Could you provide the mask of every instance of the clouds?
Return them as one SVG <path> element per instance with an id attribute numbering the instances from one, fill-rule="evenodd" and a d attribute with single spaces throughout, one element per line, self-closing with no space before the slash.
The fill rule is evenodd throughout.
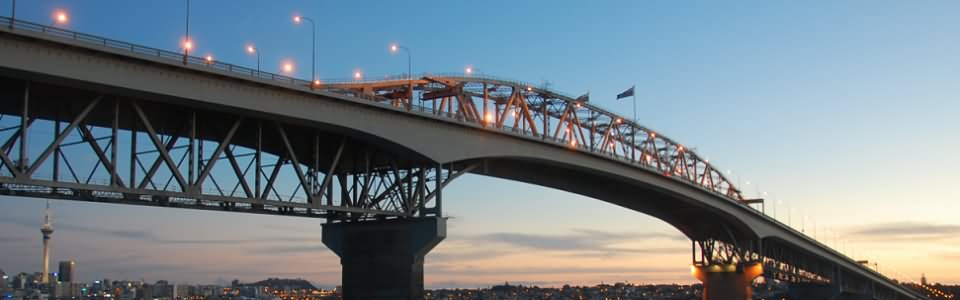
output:
<path id="1" fill-rule="evenodd" d="M 250 252 L 253 253 L 282 254 L 307 253 L 318 253 L 324 251 L 331 251 L 321 243 L 287 243 L 285 244 L 277 244 L 258 248 Z"/>
<path id="2" fill-rule="evenodd" d="M 314 220 L 256 217 L 240 214 L 209 215 L 177 210 L 153 210 L 128 214 L 129 220 L 104 221 L 92 214 L 117 215 L 110 209 L 97 206 L 88 211 L 62 210 L 56 226 L 56 255 L 76 259 L 82 264 L 83 278 L 144 278 L 148 280 L 171 279 L 195 282 L 209 282 L 218 278 L 254 280 L 264 277 L 304 277 L 323 285 L 335 285 L 340 277 L 339 259 L 322 244 L 320 235 Z M 450 237 L 427 256 L 425 266 L 433 286 L 470 286 L 494 284 L 506 280 L 544 285 L 556 285 L 566 283 L 594 283 L 599 280 L 630 279 L 671 281 L 675 278 L 686 278 L 685 268 L 654 268 L 668 265 L 659 260 L 675 253 L 687 253 L 685 238 L 680 233 L 638 232 L 593 229 L 585 224 L 554 234 L 538 234 L 510 229 L 473 231 L 469 234 L 452 231 Z M 11 231 L 0 231 L 0 243 L 17 246 L 18 257 L 30 257 L 29 264 L 0 261 L 0 265 L 27 270 L 36 269 L 37 259 L 32 259 L 38 244 L 40 219 L 7 214 L 0 217 L 0 226 Z M 457 222 L 468 222 L 474 219 L 458 218 Z M 658 255 L 653 261 L 645 257 Z"/>
<path id="3" fill-rule="evenodd" d="M 280 243 L 284 244 L 295 243 L 299 243 L 307 241 L 319 241 L 319 236 L 254 236 L 241 238 L 217 239 L 184 239 L 170 238 L 156 234 L 157 230 L 150 231 L 142 229 L 125 228 L 119 229 L 89 226 L 69 223 L 61 223 L 55 225 L 55 229 L 63 234 L 62 231 L 73 231 L 81 233 L 91 234 L 97 236 L 117 239 L 139 241 L 161 244 L 176 245 L 219 245 L 240 244 L 263 243 Z M 11 218 L 9 219 L 0 219 L 0 223 L 6 223 L 12 225 L 30 228 L 39 228 L 39 222 L 30 222 L 26 220 L 17 218 Z M 274 229 L 291 230 L 287 228 L 270 228 Z M 4 238 L 0 236 L 0 241 Z M 18 241 L 23 239 L 18 237 Z"/>
<path id="4" fill-rule="evenodd" d="M 566 252 L 577 252 L 578 254 L 609 255 L 624 253 L 648 254 L 653 253 L 671 253 L 688 250 L 686 248 L 670 247 L 655 247 L 629 248 L 615 245 L 643 241 L 655 239 L 663 239 L 671 241 L 687 240 L 681 234 L 674 235 L 659 233 L 630 233 L 601 231 L 589 229 L 574 229 L 572 233 L 559 235 L 547 235 L 497 232 L 478 236 L 470 240 L 479 243 L 495 243 L 507 246 L 527 249 Z"/>
<path id="5" fill-rule="evenodd" d="M 851 232 L 854 237 L 861 240 L 882 242 L 887 241 L 937 241 L 950 240 L 960 238 L 960 225 L 946 224 L 939 224 L 915 222 L 898 222 L 894 223 L 884 223 L 868 225 L 857 228 Z"/>
<path id="6" fill-rule="evenodd" d="M 633 276 L 653 270 L 659 272 L 668 269 L 631 268 L 592 268 L 576 267 L 576 264 L 586 261 L 623 266 L 622 261 L 639 259 L 652 255 L 674 255 L 678 253 L 686 253 L 690 250 L 683 241 L 687 239 L 680 234 L 615 232 L 589 229 L 571 229 L 567 234 L 539 234 L 504 232 L 497 232 L 468 236 L 453 236 L 429 253 L 426 260 L 429 271 L 451 276 L 467 274 L 481 276 L 494 277 L 498 275 L 534 277 L 538 274 L 554 276 L 561 275 L 576 277 L 586 274 L 625 274 Z M 538 266 L 537 268 L 504 268 L 484 269 L 493 266 L 502 266 L 506 262 L 521 262 Z M 561 266 L 555 267 L 558 262 Z"/>
<path id="7" fill-rule="evenodd" d="M 24 242 L 28 242 L 32 241 L 32 239 L 20 236 L 0 236 L 0 242 L 5 243 L 13 243 Z"/>

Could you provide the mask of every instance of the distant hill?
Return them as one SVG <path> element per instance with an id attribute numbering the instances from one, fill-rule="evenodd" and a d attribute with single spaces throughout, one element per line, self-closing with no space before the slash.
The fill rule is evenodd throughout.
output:
<path id="1" fill-rule="evenodd" d="M 312 289 L 316 289 L 311 283 L 303 279 L 292 279 L 272 278 L 268 278 L 268 279 L 253 283 L 242 284 L 244 285 L 251 286 L 264 286 L 269 287 L 272 289 L 287 290 Z"/>

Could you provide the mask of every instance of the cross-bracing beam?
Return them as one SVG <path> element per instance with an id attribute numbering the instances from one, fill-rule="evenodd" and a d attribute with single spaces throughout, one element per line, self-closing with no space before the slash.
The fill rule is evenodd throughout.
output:
<path id="1" fill-rule="evenodd" d="M 441 165 L 422 158 L 396 152 L 352 136 L 278 118 L 155 102 L 148 100 L 35 83 L 19 83 L 15 91 L 24 97 L 15 99 L 4 98 L 0 118 L 0 194 L 9 195 L 160 206 L 180 207 L 328 218 L 332 221 L 354 221 L 377 218 L 441 216 L 441 188 L 473 167 L 464 165 Z"/>

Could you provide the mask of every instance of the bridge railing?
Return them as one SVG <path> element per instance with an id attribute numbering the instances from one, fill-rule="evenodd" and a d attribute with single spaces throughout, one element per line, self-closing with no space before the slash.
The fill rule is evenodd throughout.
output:
<path id="1" fill-rule="evenodd" d="M 57 27 L 45 25 L 19 20 L 13 20 L 7 17 L 0 17 L 0 24 L 7 24 L 2 29 L 28 31 L 90 44 L 94 44 L 113 49 L 135 53 L 141 55 L 152 56 L 163 59 L 181 61 L 184 65 L 188 65 L 208 67 L 237 75 L 244 75 L 259 79 L 303 86 L 309 86 L 312 82 L 293 77 L 264 71 L 214 60 L 190 55 L 183 52 L 177 52 L 135 44 L 99 36 L 73 31 Z"/>

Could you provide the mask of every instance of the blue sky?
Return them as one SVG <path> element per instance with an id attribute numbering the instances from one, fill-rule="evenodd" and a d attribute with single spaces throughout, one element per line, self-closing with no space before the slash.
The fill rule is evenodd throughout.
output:
<path id="1" fill-rule="evenodd" d="M 640 122 L 688 145 L 734 175 L 748 193 L 767 192 L 783 222 L 792 209 L 791 223 L 810 231 L 816 223 L 818 237 L 833 236 L 857 256 L 877 261 L 914 280 L 924 271 L 933 281 L 960 282 L 954 271 L 960 264 L 960 223 L 956 219 L 960 190 L 955 189 L 960 160 L 954 154 L 960 142 L 956 117 L 960 111 L 960 3 L 944 1 L 748 1 L 726 2 L 628 1 L 587 2 L 581 1 L 192 1 L 191 31 L 197 54 L 211 54 L 219 60 L 255 66 L 255 59 L 244 53 L 244 44 L 255 43 L 263 54 L 263 70 L 278 71 L 282 59 L 296 61 L 298 77 L 309 78 L 310 30 L 290 20 L 297 13 L 313 18 L 318 25 L 317 68 L 320 78 L 345 78 L 358 69 L 372 77 L 405 72 L 407 59 L 387 52 L 392 41 L 412 49 L 414 72 L 459 72 L 469 64 L 482 73 L 535 82 L 549 82 L 552 88 L 574 95 L 590 91 L 592 102 L 628 116 L 632 114 L 630 101 L 613 101 L 614 95 L 636 83 Z M 427 258 L 428 286 L 485 285 L 508 280 L 553 284 L 627 280 L 634 282 L 692 282 L 687 270 L 689 245 L 677 231 L 656 219 L 588 198 L 524 184 L 474 176 L 457 181 L 446 194 L 445 213 L 452 215 L 450 237 Z M 250 280 L 272 275 L 301 276 L 322 284 L 337 283 L 337 258 L 319 244 L 319 220 L 313 220 L 62 202 L 56 202 L 55 259 L 71 257 L 80 261 L 80 278 L 115 277 L 211 282 L 234 277 Z M 71 29 L 160 48 L 177 49 L 184 32 L 184 5 L 178 1 L 19 1 L 18 18 L 50 24 L 53 9 L 69 10 Z M 0 268 L 8 272 L 39 269 L 39 224 L 42 200 L 0 198 L 0 238 L 11 242 L 0 243 Z M 0 14 L 9 15 L 8 1 L 0 1 Z M 502 193 L 486 194 L 492 185 Z M 114 258 L 121 262 L 93 264 Z"/>

